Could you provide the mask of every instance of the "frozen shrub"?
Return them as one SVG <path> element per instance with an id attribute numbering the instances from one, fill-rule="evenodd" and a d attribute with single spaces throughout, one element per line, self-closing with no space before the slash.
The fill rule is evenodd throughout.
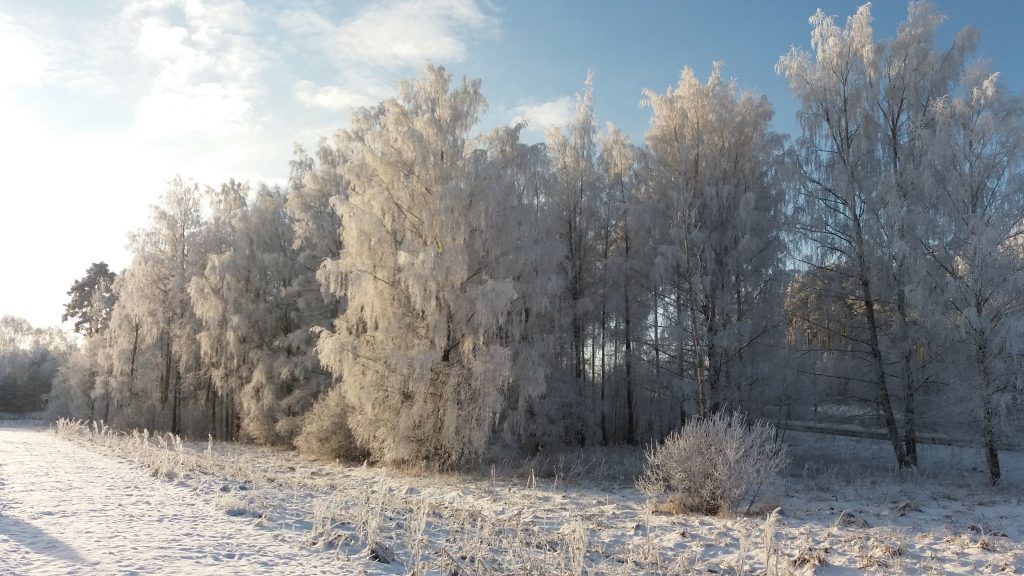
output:
<path id="1" fill-rule="evenodd" d="M 354 461 L 362 460 L 367 455 L 357 444 L 348 425 L 348 408 L 341 386 L 336 386 L 319 400 L 305 417 L 301 431 L 294 441 L 296 448 L 305 455 L 319 459 Z"/>
<path id="2" fill-rule="evenodd" d="M 785 446 L 775 439 L 775 428 L 769 424 L 760 421 L 748 426 L 742 413 L 728 415 L 720 413 L 707 418 L 692 421 L 670 434 L 662 444 L 652 446 L 646 453 L 647 463 L 637 482 L 637 488 L 649 497 L 666 497 L 673 509 L 707 514 L 734 513 L 742 503 L 752 504 L 762 484 L 776 477 L 781 468 L 788 463 Z"/>

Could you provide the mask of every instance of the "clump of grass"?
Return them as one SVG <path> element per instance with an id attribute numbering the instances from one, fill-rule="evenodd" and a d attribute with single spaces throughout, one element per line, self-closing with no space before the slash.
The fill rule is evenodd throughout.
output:
<path id="1" fill-rule="evenodd" d="M 877 568 L 885 570 L 898 568 L 900 558 L 907 553 L 905 536 L 901 533 L 894 531 L 889 531 L 882 534 L 866 534 L 860 543 L 857 553 L 857 569 Z"/>
<path id="2" fill-rule="evenodd" d="M 262 517 L 263 513 L 255 506 L 253 502 L 247 499 L 243 499 L 233 494 L 226 494 L 217 497 L 214 501 L 214 507 L 219 510 L 223 511 L 226 515 L 236 517 Z"/>

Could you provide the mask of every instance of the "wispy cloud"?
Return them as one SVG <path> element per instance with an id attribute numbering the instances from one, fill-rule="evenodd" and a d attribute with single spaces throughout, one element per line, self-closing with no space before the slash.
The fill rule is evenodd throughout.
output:
<path id="1" fill-rule="evenodd" d="M 283 12 L 278 19 L 280 26 L 297 38 L 306 38 L 316 52 L 329 60 L 339 77 L 340 84 L 317 86 L 306 79 L 296 85 L 296 97 L 306 106 L 336 109 L 362 105 L 378 100 L 390 91 L 396 75 L 407 74 L 427 61 L 438 63 L 459 62 L 466 58 L 469 42 L 478 36 L 498 34 L 497 21 L 475 0 L 402 0 L 373 3 L 348 19 L 335 23 L 313 10 L 292 10 Z"/>
<path id="2" fill-rule="evenodd" d="M 298 81 L 295 86 L 296 95 L 299 101 L 304 105 L 311 108 L 321 108 L 331 110 L 346 110 L 369 105 L 381 100 L 388 92 L 387 88 L 364 85 L 358 90 L 353 90 L 343 86 L 326 86 L 318 87 L 310 81 Z"/>
<path id="3" fill-rule="evenodd" d="M 0 90 L 39 85 L 44 81 L 49 60 L 40 42 L 36 39 L 31 31 L 21 25 L 11 16 L 0 11 L 0 53 L 5 55 L 0 61 Z"/>
<path id="4" fill-rule="evenodd" d="M 147 89 L 136 105 L 137 131 L 148 136 L 221 135 L 246 132 L 254 110 L 254 101 L 261 93 L 258 73 L 266 67 L 269 57 L 258 45 L 252 35 L 253 25 L 250 9 L 240 0 L 217 2 L 132 0 L 121 12 L 121 23 L 134 39 L 134 53 L 150 71 Z"/>
<path id="5" fill-rule="evenodd" d="M 549 128 L 566 125 L 574 119 L 576 111 L 576 99 L 572 96 L 564 96 L 545 102 L 521 104 L 512 109 L 511 116 L 511 122 L 526 122 L 528 132 L 533 135 L 542 137 Z"/>
<path id="6" fill-rule="evenodd" d="M 51 58 L 44 48 L 46 43 L 12 16 L 0 11 L 0 54 L 4 55 L 0 60 L 0 127 L 0 158 L 5 164 L 4 176 L 10 186 L 12 178 L 24 164 L 27 158 L 43 147 L 35 148 L 45 142 L 38 138 L 42 130 L 41 116 L 31 105 L 31 99 L 26 97 L 23 91 L 44 86 L 52 68 Z M 12 214 L 11 206 L 5 206 L 5 212 Z"/>

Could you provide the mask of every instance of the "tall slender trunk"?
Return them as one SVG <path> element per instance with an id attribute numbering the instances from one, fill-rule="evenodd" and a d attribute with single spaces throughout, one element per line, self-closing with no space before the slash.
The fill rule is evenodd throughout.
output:
<path id="1" fill-rule="evenodd" d="M 659 311 L 660 306 L 658 290 L 656 286 L 653 293 L 653 330 L 654 354 L 655 386 L 658 386 L 660 382 L 661 360 L 660 326 Z"/>
<path id="2" fill-rule="evenodd" d="M 902 343 L 902 377 L 904 397 L 904 442 L 907 464 L 916 468 L 918 463 L 917 452 L 915 382 L 912 361 L 913 349 L 909 325 L 905 290 L 902 281 L 897 281 L 897 316 Z"/>
<path id="3" fill-rule="evenodd" d="M 210 400 L 210 419 L 211 433 L 215 438 L 219 439 L 223 438 L 220 435 L 218 428 L 217 405 L 217 400 L 218 394 L 215 389 Z"/>
<path id="4" fill-rule="evenodd" d="M 607 393 L 607 385 L 606 378 L 602 376 L 600 391 L 600 407 L 601 421 L 600 425 L 601 429 L 601 441 L 602 445 L 607 446 L 609 443 L 608 416 L 607 403 L 606 397 Z"/>
<path id="5" fill-rule="evenodd" d="M 583 423 L 583 413 L 586 409 L 585 399 L 584 374 L 585 367 L 584 362 L 583 323 L 580 308 L 580 301 L 582 297 L 582 275 L 581 254 L 582 248 L 579 244 L 578 231 L 574 222 L 577 217 L 578 207 L 573 207 L 566 220 L 566 242 L 568 250 L 568 274 L 569 302 L 571 318 L 570 324 L 571 336 L 572 370 L 573 374 L 576 399 L 576 414 L 574 414 L 576 429 L 571 432 L 576 435 L 575 441 L 582 445 L 585 434 L 585 427 Z"/>
<path id="6" fill-rule="evenodd" d="M 171 433 L 177 435 L 180 433 L 180 418 L 179 414 L 180 406 L 180 383 L 181 377 L 180 372 L 176 366 L 174 369 L 173 395 Z"/>
<path id="7" fill-rule="evenodd" d="M 227 391 L 224 396 L 222 403 L 224 437 L 226 441 L 234 440 L 233 430 L 230 424 L 231 420 L 231 413 L 233 405 L 233 396 L 231 392 Z"/>
<path id="8" fill-rule="evenodd" d="M 590 359 L 589 382 L 585 387 L 585 391 L 588 395 L 586 404 L 588 417 L 584 421 L 589 421 L 595 412 L 594 407 L 596 392 L 594 385 L 601 376 L 597 373 L 597 346 L 598 340 L 595 328 L 590 335 Z M 603 379 L 600 383 L 603 388 Z"/>
<path id="9" fill-rule="evenodd" d="M 913 348 L 911 335 L 907 300 L 905 258 L 894 249 L 894 282 L 897 294 L 897 318 L 902 358 L 902 385 L 904 396 L 904 443 L 907 465 L 916 467 L 918 463 L 917 452 L 915 385 L 912 361 Z M 892 173 L 894 178 L 896 195 L 905 209 L 908 204 L 908 194 L 901 177 L 902 149 L 902 140 L 900 136 L 900 115 L 892 116 L 889 122 L 889 137 Z M 897 247 L 904 245 L 906 241 L 906 217 L 898 217 L 895 222 L 896 229 Z"/>
<path id="10" fill-rule="evenodd" d="M 635 419 L 632 366 L 632 331 L 630 297 L 631 288 L 629 268 L 630 250 L 628 228 L 624 233 L 624 246 L 625 252 L 624 259 L 625 267 L 623 277 L 624 286 L 623 291 L 624 321 L 624 355 L 627 421 L 626 442 L 634 445 L 637 441 Z"/>
<path id="11" fill-rule="evenodd" d="M 722 362 L 718 345 L 718 328 L 717 305 L 714 291 L 710 291 L 707 297 L 706 310 L 705 314 L 707 335 L 706 342 L 708 362 L 708 372 L 706 376 L 709 407 L 709 411 L 713 414 L 719 411 L 721 407 L 721 396 Z"/>
<path id="12" fill-rule="evenodd" d="M 574 361 L 573 359 L 577 399 L 577 435 L 576 442 L 580 445 L 585 444 L 586 428 L 583 414 L 586 410 L 585 356 L 584 350 L 583 325 L 582 315 L 579 308 L 582 295 L 580 287 L 579 271 L 575 271 L 572 283 L 572 332 Z"/>
<path id="13" fill-rule="evenodd" d="M 139 339 L 140 325 L 137 321 L 134 325 L 134 334 L 130 357 L 128 392 L 129 402 L 131 401 L 134 385 L 135 373 Z"/>
<path id="14" fill-rule="evenodd" d="M 689 318 L 694 378 L 697 390 L 698 412 L 701 417 L 707 417 L 711 414 L 710 397 L 704 362 L 704 356 L 697 316 L 696 292 L 691 281 L 687 281 L 687 300 L 686 311 Z M 682 339 L 680 345 L 680 355 L 679 362 L 680 374 L 684 373 L 684 361 L 682 353 Z M 677 300 L 677 309 L 681 313 L 681 308 Z"/>
<path id="15" fill-rule="evenodd" d="M 590 341 L 591 339 L 590 345 L 589 380 L 592 382 L 598 378 L 597 366 L 596 362 L 597 356 L 597 347 L 598 341 L 597 336 L 593 334 L 593 330 L 591 330 Z"/>
<path id="16" fill-rule="evenodd" d="M 861 224 L 854 205 L 850 206 L 857 252 L 857 259 L 862 301 L 864 305 L 864 314 L 868 324 L 870 353 L 873 367 L 878 408 L 884 421 L 899 468 L 905 468 L 908 464 L 896 421 L 888 388 L 883 357 L 880 350 L 878 326 L 870 278 L 865 257 L 865 246 Z"/>
<path id="17" fill-rule="evenodd" d="M 600 402 L 602 445 L 607 445 L 608 441 L 606 395 L 606 348 L 608 283 L 607 263 L 609 254 L 609 241 L 606 237 L 604 248 L 604 256 L 605 268 L 602 274 L 602 295 L 600 329 L 600 372 L 599 374 L 601 387 Z"/>
<path id="18" fill-rule="evenodd" d="M 575 310 L 576 306 L 574 304 L 573 333 L 575 352 L 575 366 L 574 373 L 576 386 L 577 408 L 576 421 L 577 419 L 576 443 L 581 446 L 585 444 L 586 438 L 586 426 L 584 413 L 587 409 L 586 394 L 585 363 L 584 345 L 582 335 L 582 320 L 579 314 Z"/>
<path id="19" fill-rule="evenodd" d="M 172 364 L 173 364 L 171 349 L 170 334 L 164 333 L 164 344 L 163 357 L 164 363 L 163 370 L 161 374 L 161 388 L 160 401 L 162 406 L 165 406 L 169 398 L 169 392 L 171 381 Z"/>
<path id="20" fill-rule="evenodd" d="M 989 474 L 989 481 L 994 486 L 998 484 L 1001 478 L 1001 470 L 995 428 L 996 413 L 992 397 L 992 384 L 988 364 L 988 344 L 986 335 L 982 334 L 977 339 L 977 360 L 981 377 L 983 409 L 983 442 Z"/>
<path id="21" fill-rule="evenodd" d="M 620 330 L 616 329 L 612 334 L 612 366 L 618 366 L 620 361 Z M 614 442 L 620 439 L 618 432 L 618 415 L 609 408 L 609 424 L 611 441 Z M 616 328 L 618 328 L 618 322 L 616 322 Z M 617 383 L 614 379 L 611 383 Z M 610 395 L 610 399 L 615 397 Z"/>

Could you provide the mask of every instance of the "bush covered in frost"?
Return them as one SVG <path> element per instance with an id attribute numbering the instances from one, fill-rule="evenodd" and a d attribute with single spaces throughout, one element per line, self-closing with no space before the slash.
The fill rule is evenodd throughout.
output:
<path id="1" fill-rule="evenodd" d="M 671 434 L 659 445 L 653 445 L 646 453 L 647 463 L 637 482 L 637 488 L 649 497 L 665 497 L 672 509 L 708 514 L 734 513 L 742 503 L 752 504 L 764 484 L 773 479 L 788 462 L 785 445 L 775 439 L 775 428 L 766 422 L 760 421 L 748 426 L 743 414 L 737 412 L 730 415 L 719 413 L 707 418 L 693 420 Z"/>
<path id="2" fill-rule="evenodd" d="M 315 404 L 306 417 L 301 431 L 293 442 L 300 453 L 315 459 L 358 461 L 364 459 L 367 454 L 357 443 L 348 424 L 348 407 L 341 387 L 337 386 L 326 394 Z"/>

